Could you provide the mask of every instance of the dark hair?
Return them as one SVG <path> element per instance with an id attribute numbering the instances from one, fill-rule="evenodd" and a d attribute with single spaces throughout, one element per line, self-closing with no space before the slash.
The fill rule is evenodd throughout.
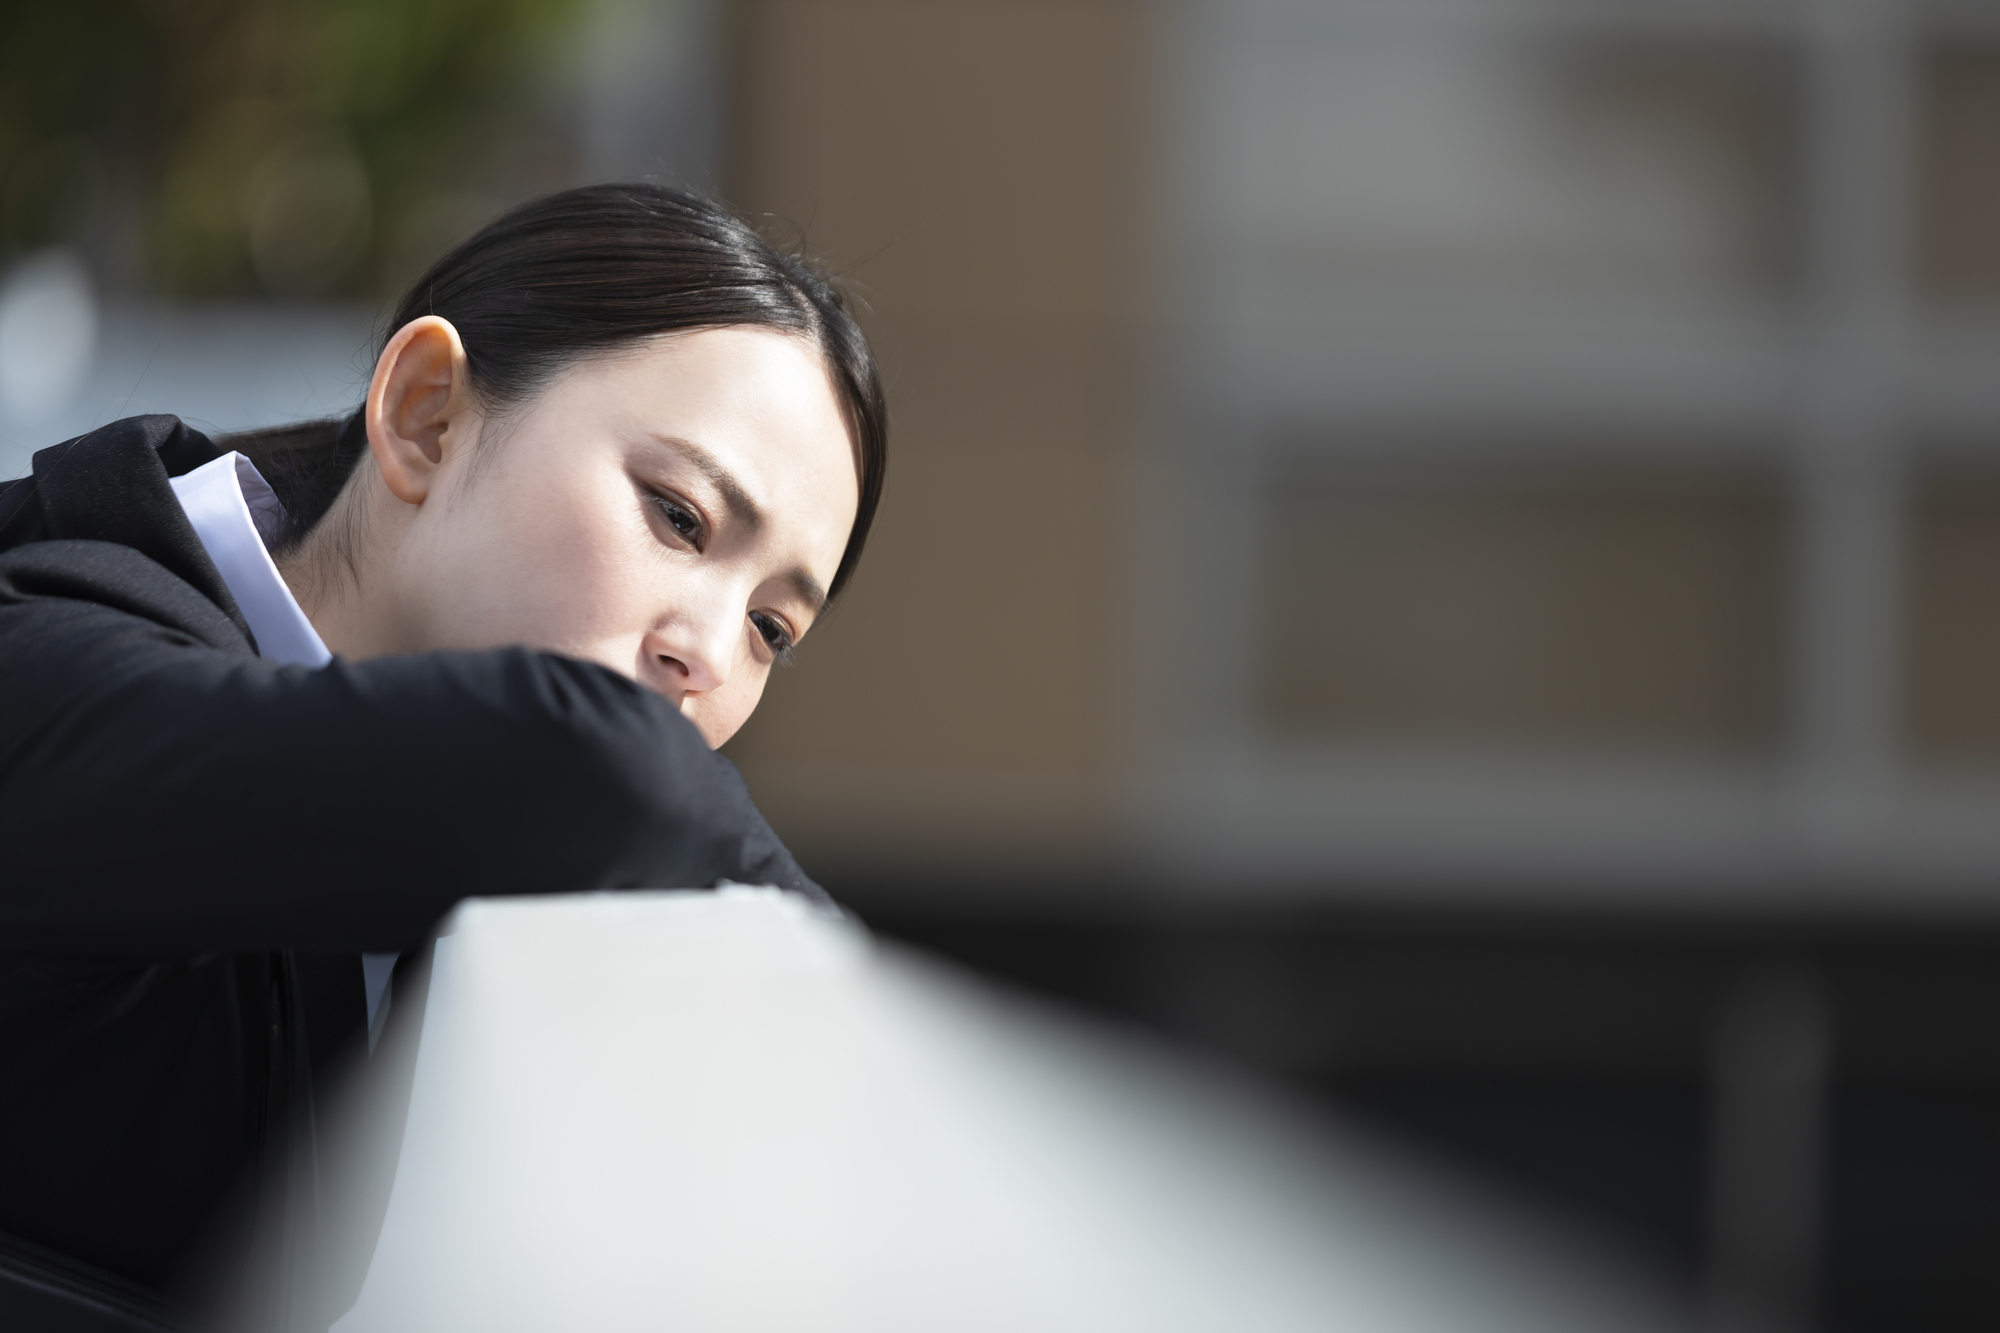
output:
<path id="1" fill-rule="evenodd" d="M 485 410 L 499 413 L 523 403 L 560 371 L 583 357 L 668 332 L 731 326 L 765 327 L 799 335 L 820 348 L 859 454 L 859 508 L 828 594 L 839 593 L 860 557 L 880 498 L 887 461 L 886 401 L 873 355 L 841 292 L 810 261 L 774 248 L 748 224 L 713 202 L 676 188 L 650 183 L 616 183 L 577 188 L 536 199 L 503 215 L 438 260 L 400 302 L 375 351 L 411 320 L 437 314 L 459 330 L 473 390 Z M 367 448 L 363 411 L 347 416 L 231 436 L 221 442 L 253 459 L 287 508 L 288 526 L 280 547 L 294 546 L 326 516 Z"/>

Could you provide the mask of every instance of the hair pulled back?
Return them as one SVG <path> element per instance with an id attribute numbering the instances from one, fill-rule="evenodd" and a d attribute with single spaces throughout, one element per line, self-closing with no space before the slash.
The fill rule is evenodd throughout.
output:
<path id="1" fill-rule="evenodd" d="M 653 182 L 585 186 L 539 198 L 504 214 L 438 260 L 401 301 L 375 349 L 377 357 L 395 331 L 426 314 L 445 318 L 459 331 L 473 392 L 484 410 L 499 415 L 523 404 L 561 371 L 585 357 L 670 332 L 733 326 L 764 327 L 800 336 L 820 348 L 859 455 L 859 509 L 828 593 L 839 593 L 859 559 L 880 498 L 887 461 L 887 409 L 880 377 L 868 345 L 841 292 L 810 261 L 775 249 L 749 225 L 712 201 Z M 232 436 L 224 442 L 253 459 L 288 509 L 288 528 L 281 546 L 294 546 L 326 516 L 368 447 L 362 409 L 348 416 Z"/>

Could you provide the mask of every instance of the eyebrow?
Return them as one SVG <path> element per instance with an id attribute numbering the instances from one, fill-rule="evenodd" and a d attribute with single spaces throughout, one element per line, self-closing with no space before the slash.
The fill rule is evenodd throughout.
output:
<path id="1" fill-rule="evenodd" d="M 824 589 L 811 574 L 802 569 L 794 569 L 787 576 L 795 591 L 809 605 L 815 620 L 824 609 L 827 601 L 827 595 Z"/>
<path id="2" fill-rule="evenodd" d="M 746 528 L 754 532 L 763 529 L 766 515 L 735 478 L 714 456 L 697 444 L 682 437 L 662 434 L 651 436 L 655 441 L 678 455 L 714 485 L 731 515 Z M 816 619 L 826 606 L 828 595 L 819 581 L 803 568 L 795 568 L 785 576 L 795 592 L 808 606 Z"/>
<path id="3" fill-rule="evenodd" d="M 715 486 L 731 515 L 746 528 L 756 532 L 764 526 L 765 514 L 730 472 L 715 457 L 689 439 L 671 435 L 653 435 L 653 439 L 681 457 Z"/>

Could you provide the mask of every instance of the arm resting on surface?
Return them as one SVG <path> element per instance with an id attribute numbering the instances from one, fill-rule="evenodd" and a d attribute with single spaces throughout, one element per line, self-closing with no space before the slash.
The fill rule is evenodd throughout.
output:
<path id="1" fill-rule="evenodd" d="M 156 952 L 239 948 L 396 949 L 415 941 L 462 896 L 642 886 L 708 886 L 723 878 L 817 892 L 755 809 L 737 772 L 666 701 L 606 668 L 522 649 L 393 657 L 314 670 L 276 666 L 230 648 L 220 612 L 145 558 L 99 543 L 40 543 L 0 558 L 0 935 L 47 946 Z M 76 550 L 94 546 L 103 591 L 77 596 Z"/>

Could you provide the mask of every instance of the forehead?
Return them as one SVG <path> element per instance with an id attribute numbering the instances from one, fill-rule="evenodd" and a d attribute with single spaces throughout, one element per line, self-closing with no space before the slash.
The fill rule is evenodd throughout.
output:
<path id="1" fill-rule="evenodd" d="M 859 502 L 855 446 L 822 352 L 805 338 L 769 329 L 728 327 L 664 335 L 580 362 L 551 384 L 539 407 L 549 409 L 549 422 L 567 435 L 579 430 L 598 435 L 634 454 L 663 460 L 686 451 L 673 449 L 672 442 L 690 443 L 720 466 L 769 518 L 774 535 L 803 540 L 808 548 L 834 547 L 831 559 L 836 565 Z M 832 568 L 814 571 L 830 579 Z"/>
<path id="2" fill-rule="evenodd" d="M 595 394 L 609 394 L 611 404 L 650 415 L 712 419 L 716 428 L 732 434 L 747 429 L 783 430 L 793 434 L 819 434 L 831 429 L 846 438 L 845 420 L 823 355 L 814 343 L 798 335 L 762 328 L 726 327 L 664 334 L 585 359 L 563 377 Z"/>

